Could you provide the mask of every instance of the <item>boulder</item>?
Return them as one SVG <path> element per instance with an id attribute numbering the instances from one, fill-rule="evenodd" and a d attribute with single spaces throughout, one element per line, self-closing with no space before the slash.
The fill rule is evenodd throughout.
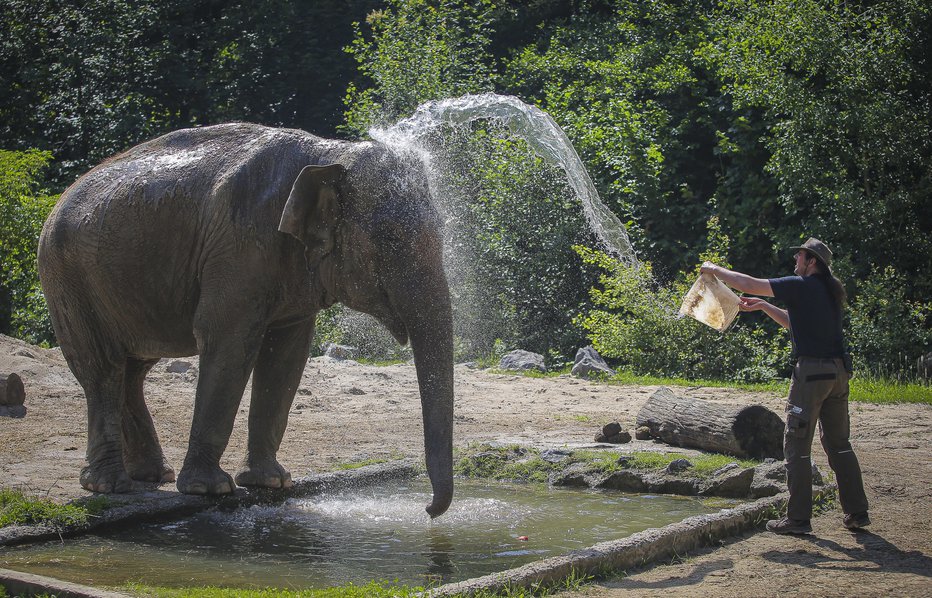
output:
<path id="1" fill-rule="evenodd" d="M 648 485 L 637 471 L 630 470 L 619 471 L 609 474 L 596 483 L 594 487 L 629 492 L 641 493 L 648 491 Z"/>
<path id="2" fill-rule="evenodd" d="M 666 471 L 670 473 L 677 473 L 685 471 L 688 469 L 693 467 L 693 464 L 686 459 L 682 458 L 670 462 L 666 468 Z"/>
<path id="3" fill-rule="evenodd" d="M 636 429 L 635 434 L 635 438 L 639 440 L 649 440 L 653 438 L 650 428 L 647 426 L 641 426 Z"/>
<path id="4" fill-rule="evenodd" d="M 626 431 L 621 432 L 608 436 L 601 434 L 596 435 L 595 440 L 597 442 L 601 442 L 613 444 L 625 444 L 631 442 L 632 438 L 630 433 Z"/>
<path id="5" fill-rule="evenodd" d="M 356 359 L 355 358 L 359 352 L 358 348 L 334 343 L 326 343 L 322 348 L 325 356 L 339 360 Z"/>
<path id="6" fill-rule="evenodd" d="M 11 407 L 18 407 L 23 405 L 25 400 L 25 388 L 21 378 L 15 373 L 11 373 L 5 376 L 0 373 L 0 406 Z"/>
<path id="7" fill-rule="evenodd" d="M 543 355 L 523 350 L 515 350 L 508 353 L 502 357 L 499 364 L 499 368 L 504 370 L 521 371 L 535 370 L 541 372 L 546 372 L 546 368 Z"/>
<path id="8" fill-rule="evenodd" d="M 587 379 L 615 376 L 616 372 L 608 366 L 604 360 L 592 346 L 588 346 L 578 349 L 576 354 L 573 367 L 571 373 L 575 376 Z"/>
<path id="9" fill-rule="evenodd" d="M 590 465 L 583 463 L 573 463 L 561 471 L 551 474 L 549 481 L 550 485 L 555 486 L 580 487 L 591 487 L 597 482 L 593 479 L 594 473 Z"/>
<path id="10" fill-rule="evenodd" d="M 672 494 L 688 496 L 693 496 L 698 494 L 700 485 L 698 480 L 691 478 L 683 478 L 667 472 L 660 472 L 647 474 L 642 476 L 642 480 L 646 483 L 648 492 L 663 494 Z"/>
<path id="11" fill-rule="evenodd" d="M 750 488 L 750 496 L 755 499 L 765 497 L 773 496 L 787 490 L 786 479 L 786 471 L 784 463 L 770 459 L 754 468 L 754 476 Z"/>
<path id="12" fill-rule="evenodd" d="M 716 496 L 734 498 L 743 498 L 749 496 L 751 487 L 755 474 L 755 468 L 749 468 L 743 469 L 735 464 L 733 468 L 724 467 L 711 477 L 700 484 L 698 494 L 708 496 Z"/>
<path id="13" fill-rule="evenodd" d="M 192 363 L 188 361 L 182 360 L 175 360 L 170 362 L 166 368 L 166 372 L 171 373 L 183 374 L 188 372 L 192 368 Z"/>
<path id="14" fill-rule="evenodd" d="M 603 427 L 600 433 L 595 436 L 594 440 L 597 442 L 602 442 L 616 444 L 623 444 L 631 441 L 631 436 L 629 432 L 623 431 L 620 423 L 616 422 L 612 422 L 603 426 Z"/>

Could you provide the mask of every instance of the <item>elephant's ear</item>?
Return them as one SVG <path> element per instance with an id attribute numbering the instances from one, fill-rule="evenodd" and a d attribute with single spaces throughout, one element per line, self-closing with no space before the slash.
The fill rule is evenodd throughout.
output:
<path id="1" fill-rule="evenodd" d="M 322 255 L 330 251 L 334 244 L 335 227 L 340 216 L 340 196 L 337 185 L 345 174 L 345 169 L 340 163 L 323 166 L 310 165 L 303 168 L 295 181 L 283 211 L 278 230 L 293 236 L 304 243 L 310 252 Z"/>

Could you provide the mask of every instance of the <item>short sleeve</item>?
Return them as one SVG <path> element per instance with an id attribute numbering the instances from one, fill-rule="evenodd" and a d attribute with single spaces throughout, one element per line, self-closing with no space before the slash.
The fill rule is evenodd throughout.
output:
<path id="1" fill-rule="evenodd" d="M 802 292 L 804 287 L 804 280 L 798 276 L 789 276 L 779 278 L 769 279 L 771 289 L 775 298 L 790 305 L 795 304 Z"/>

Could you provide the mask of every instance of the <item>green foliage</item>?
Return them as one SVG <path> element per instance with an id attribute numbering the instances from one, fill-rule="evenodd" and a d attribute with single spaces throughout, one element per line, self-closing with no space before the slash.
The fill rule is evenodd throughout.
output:
<path id="1" fill-rule="evenodd" d="M 896 272 L 892 266 L 887 266 L 882 270 L 875 268 L 868 277 L 862 280 L 856 297 L 850 306 L 850 324 L 848 330 L 848 338 L 856 363 L 856 370 L 863 374 L 902 380 L 916 378 L 916 359 L 932 348 L 932 301 L 911 301 L 905 296 L 906 277 Z"/>
<path id="2" fill-rule="evenodd" d="M 709 2 L 639 2 L 635 0 L 616 0 L 597 7 L 583 5 L 570 21 L 545 30 L 545 39 L 521 49 L 506 65 L 503 78 L 507 87 L 540 103 L 569 134 L 609 206 L 623 219 L 635 243 L 655 261 L 677 271 L 691 261 L 689 253 L 703 231 L 694 225 L 706 221 L 710 213 L 708 202 L 722 168 L 714 154 L 719 113 L 712 81 L 693 55 L 708 29 Z"/>
<path id="3" fill-rule="evenodd" d="M 497 345 L 539 352 L 552 364 L 561 363 L 577 349 L 583 337 L 572 322 L 573 314 L 587 302 L 587 290 L 595 281 L 595 270 L 584 266 L 571 249 L 573 243 L 595 243 L 585 223 L 579 203 L 569 194 L 564 171 L 547 165 L 532 152 L 525 141 L 511 137 L 491 124 L 476 130 L 465 142 L 468 151 L 455 154 L 453 148 L 443 159 L 462 168 L 454 168 L 449 184 L 447 211 L 454 225 L 448 227 L 456 265 L 451 275 L 457 336 L 462 339 L 464 352 L 472 357 L 487 355 Z M 457 194 L 456 188 L 469 191 Z"/>
<path id="4" fill-rule="evenodd" d="M 781 247 L 809 234 L 828 240 L 845 256 L 842 273 L 846 279 L 867 277 L 874 264 L 892 265 L 896 271 L 917 273 L 908 282 L 906 297 L 927 298 L 932 290 L 932 219 L 929 177 L 932 154 L 932 114 L 928 102 L 932 71 L 923 66 L 932 40 L 932 7 L 921 0 L 892 0 L 876 2 L 826 2 L 819 0 L 726 0 L 717 11 L 714 35 L 700 50 L 722 81 L 724 93 L 737 111 L 755 113 L 764 127 L 760 139 L 770 156 L 764 166 L 780 190 L 765 208 L 781 225 L 769 235 Z"/>
<path id="5" fill-rule="evenodd" d="M 424 101 L 490 90 L 489 21 L 493 5 L 491 0 L 388 0 L 384 9 L 371 12 L 366 20 L 367 29 L 356 23 L 354 40 L 347 49 L 358 61 L 358 71 L 367 80 L 363 86 L 350 85 L 345 99 L 347 130 L 364 133 L 373 125 L 391 122 L 410 113 Z"/>
<path id="6" fill-rule="evenodd" d="M 638 268 L 627 266 L 600 252 L 577 246 L 578 251 L 585 261 L 599 265 L 605 272 L 600 280 L 602 287 L 592 289 L 592 300 L 596 307 L 578 318 L 579 324 L 588 331 L 593 346 L 604 357 L 617 361 L 620 367 L 641 374 L 660 376 L 680 376 L 692 379 L 726 379 L 743 382 L 764 382 L 778 378 L 788 362 L 788 342 L 770 335 L 761 327 L 747 326 L 739 320 L 724 335 L 692 319 L 677 317 L 679 306 L 691 282 L 682 275 L 673 285 L 663 286 L 655 283 L 649 263 Z"/>
<path id="7" fill-rule="evenodd" d="M 333 134 L 340 121 L 344 89 L 354 61 L 342 50 L 353 36 L 351 24 L 382 3 L 378 0 L 273 0 L 257 3 L 234 0 L 193 0 L 189 2 L 154 0 L 87 0 L 78 4 L 44 0 L 4 0 L 0 20 L 0 149 L 55 148 L 56 162 L 52 164 L 51 179 L 61 188 L 99 161 L 138 142 L 178 128 L 240 119 L 300 128 L 321 134 Z"/>
<path id="8" fill-rule="evenodd" d="M 85 525 L 90 517 L 96 515 L 110 504 L 105 501 L 93 501 L 82 503 L 61 505 L 47 499 L 32 497 L 28 496 L 20 490 L 5 488 L 0 488 L 0 527 L 11 525 L 25 525 L 46 524 L 58 527 L 72 527 Z"/>
<path id="9" fill-rule="evenodd" d="M 932 6 L 922 0 L 832 1 L 820 0 L 583 0 L 479 0 L 273 0 L 258 4 L 238 1 L 89 0 L 79 6 L 44 0 L 6 0 L 0 23 L 0 149 L 55 148 L 43 182 L 29 165 L 24 191 L 2 192 L 0 322 L 1 330 L 37 342 L 52 339 L 29 251 L 47 202 L 40 188 L 60 190 L 79 173 L 117 151 L 171 129 L 241 119 L 331 134 L 337 130 L 362 134 L 369 126 L 405 116 L 425 100 L 496 89 L 541 106 L 567 131 L 608 206 L 625 222 L 639 254 L 653 269 L 626 274 L 592 260 L 581 264 L 569 245 L 595 245 L 576 231 L 580 219 L 557 175 L 541 167 L 522 144 L 483 124 L 469 134 L 469 151 L 444 150 L 466 173 L 448 178 L 470 196 L 455 215 L 467 224 L 451 249 L 472 260 L 455 289 L 458 322 L 484 324 L 478 335 L 461 328 L 458 356 L 488 356 L 496 339 L 506 346 L 536 350 L 558 365 L 583 336 L 571 321 L 582 312 L 588 334 L 616 351 L 625 369 L 644 373 L 765 380 L 784 372 L 785 337 L 767 321 L 747 314 L 726 336 L 672 318 L 678 293 L 708 248 L 719 262 L 730 256 L 738 270 L 765 277 L 790 270 L 786 247 L 814 234 L 836 250 L 836 272 L 849 283 L 851 338 L 862 372 L 908 379 L 916 357 L 929 351 L 928 299 L 932 294 L 932 112 L 928 100 L 932 82 Z M 596 310 L 587 294 L 600 266 L 608 279 L 642 275 L 638 285 L 613 281 L 599 291 Z M 716 217 L 720 251 L 705 238 L 701 225 Z M 332 339 L 342 333 L 322 321 L 318 336 Z"/>
<path id="10" fill-rule="evenodd" d="M 0 332 L 26 340 L 34 344 L 50 343 L 54 338 L 47 307 L 38 276 L 36 258 L 39 236 L 44 222 L 57 198 L 46 194 L 40 188 L 41 173 L 51 158 L 51 153 L 34 150 L 19 152 L 0 150 Z"/>

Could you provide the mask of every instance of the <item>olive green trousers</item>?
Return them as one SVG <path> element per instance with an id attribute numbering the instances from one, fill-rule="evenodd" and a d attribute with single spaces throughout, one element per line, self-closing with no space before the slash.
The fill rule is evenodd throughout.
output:
<path id="1" fill-rule="evenodd" d="M 790 498 L 787 507 L 787 517 L 797 520 L 810 520 L 812 512 L 812 470 L 811 451 L 816 421 L 819 423 L 821 443 L 828 457 L 829 464 L 835 474 L 841 506 L 845 514 L 867 512 L 868 503 L 863 484 L 860 466 L 849 440 L 850 430 L 848 407 L 849 376 L 840 357 L 827 359 L 800 357 L 795 366 L 786 407 L 786 426 L 784 438 L 784 449 Z"/>

